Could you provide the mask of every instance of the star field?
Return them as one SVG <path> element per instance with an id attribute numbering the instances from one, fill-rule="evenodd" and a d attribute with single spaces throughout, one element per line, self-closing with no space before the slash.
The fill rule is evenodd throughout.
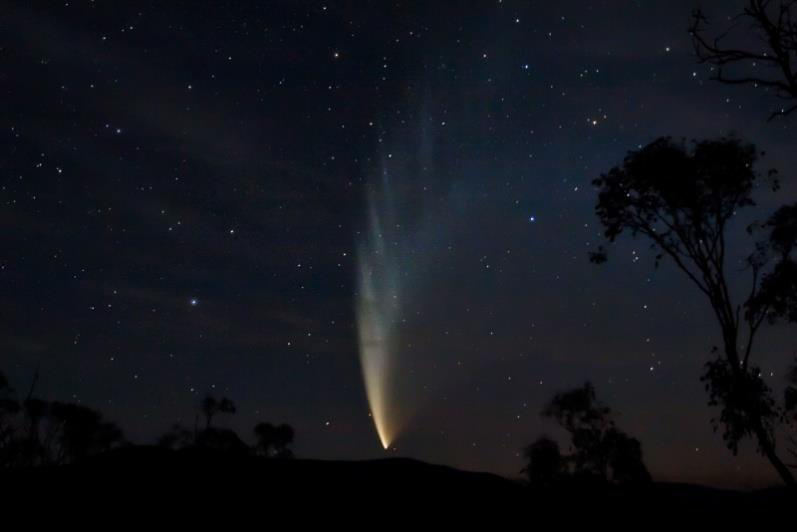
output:
<path id="1" fill-rule="evenodd" d="M 390 452 L 445 464 L 515 476 L 522 466 L 519 450 L 541 432 L 557 433 L 538 413 L 551 394 L 591 379 L 630 433 L 639 436 L 652 474 L 660 479 L 742 486 L 759 485 L 773 476 L 749 445 L 734 459 L 708 424 L 711 413 L 698 375 L 719 335 L 707 305 L 673 267 L 653 268 L 654 256 L 644 241 L 622 240 L 609 264 L 595 268 L 586 257 L 601 241 L 592 180 L 659 135 L 704 139 L 734 132 L 767 150 L 763 165 L 793 169 L 793 120 L 765 121 L 773 100 L 767 91 L 729 87 L 710 81 L 710 67 L 696 64 L 687 29 L 693 2 L 594 1 L 555 3 L 490 0 L 477 2 L 180 2 L 73 0 L 11 2 L 1 23 L 0 220 L 4 229 L 0 258 L 0 367 L 21 390 L 40 368 L 39 394 L 97 406 L 136 442 L 152 441 L 176 421 L 192 426 L 199 401 L 208 391 L 233 398 L 239 411 L 225 422 L 247 435 L 256 421 L 289 422 L 296 428 L 296 455 L 321 458 L 367 458 L 385 455 L 376 437 L 360 370 L 356 324 L 357 246 L 368 233 L 368 191 L 388 172 L 398 215 L 379 237 L 400 252 L 402 369 L 416 412 Z M 763 336 L 761 366 L 775 388 L 794 349 L 788 328 L 772 327 Z M 703 2 L 720 20 L 737 12 L 740 2 Z M 738 261 L 749 248 L 743 231 L 738 231 Z M 761 195 L 763 207 L 775 206 L 779 198 Z M 797 192 L 786 179 L 781 199 Z"/>

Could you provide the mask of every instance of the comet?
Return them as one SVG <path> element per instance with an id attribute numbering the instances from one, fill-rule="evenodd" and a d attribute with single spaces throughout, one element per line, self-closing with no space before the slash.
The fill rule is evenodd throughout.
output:
<path id="1" fill-rule="evenodd" d="M 418 337 L 416 320 L 429 292 L 426 288 L 433 274 L 435 257 L 447 235 L 445 216 L 455 211 L 450 207 L 448 189 L 437 185 L 430 129 L 423 124 L 417 134 L 402 135 L 391 151 L 382 155 L 380 171 L 365 187 L 365 215 L 361 231 L 357 234 L 355 312 L 360 363 L 367 398 L 373 423 L 383 448 L 389 449 L 427 399 L 427 388 L 421 384 L 430 382 L 425 363 L 434 355 L 423 337 Z"/>
<path id="2" fill-rule="evenodd" d="M 388 449 L 401 427 L 400 413 L 394 402 L 395 396 L 392 377 L 395 371 L 397 342 L 397 324 L 402 302 L 398 252 L 385 244 L 390 235 L 385 233 L 386 220 L 390 219 L 395 211 L 392 207 L 389 185 L 386 170 L 381 188 L 371 189 L 368 198 L 368 217 L 367 230 L 357 250 L 357 260 L 358 266 L 356 314 L 360 360 L 367 398 L 376 430 L 383 448 Z"/>

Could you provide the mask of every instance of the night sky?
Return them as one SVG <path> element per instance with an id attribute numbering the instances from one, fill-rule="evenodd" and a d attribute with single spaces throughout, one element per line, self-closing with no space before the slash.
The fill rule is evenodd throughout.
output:
<path id="1" fill-rule="evenodd" d="M 135 442 L 152 442 L 176 421 L 192 427 L 199 402 L 208 392 L 235 400 L 239 413 L 219 421 L 248 438 L 255 422 L 291 423 L 297 431 L 295 452 L 300 457 L 357 459 L 399 455 L 515 477 L 523 466 L 520 449 L 543 432 L 562 435 L 538 413 L 553 393 L 592 380 L 600 397 L 619 412 L 619 426 L 639 438 L 654 478 L 734 486 L 758 486 L 775 478 L 749 442 L 735 459 L 710 427 L 711 412 L 699 376 L 720 334 L 706 302 L 682 274 L 666 262 L 656 271 L 647 242 L 623 238 L 600 268 L 587 260 L 601 238 L 591 182 L 633 150 L 660 136 L 710 138 L 734 132 L 767 151 L 760 168 L 779 167 L 785 184 L 778 196 L 760 194 L 759 218 L 797 193 L 789 172 L 797 163 L 791 119 L 765 121 L 777 101 L 763 91 L 717 84 L 695 59 L 688 31 L 693 1 L 317 1 L 4 1 L 0 23 L 0 316 L 0 369 L 23 391 L 40 367 L 39 395 L 97 406 Z M 401 303 L 396 318 L 398 402 L 411 414 L 389 452 L 382 449 L 369 413 L 357 340 L 358 259 L 368 252 L 374 208 L 388 221 L 377 236 L 390 251 Z M 795 347 L 787 327 L 767 327 L 757 355 L 770 384 L 778 390 Z M 739 11 L 740 1 L 702 2 L 707 14 L 720 22 Z M 731 241 L 739 259 L 751 248 L 740 222 Z"/>

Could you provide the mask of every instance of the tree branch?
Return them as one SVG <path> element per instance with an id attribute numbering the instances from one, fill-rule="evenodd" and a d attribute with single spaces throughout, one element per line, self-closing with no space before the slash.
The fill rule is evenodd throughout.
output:
<path id="1" fill-rule="evenodd" d="M 770 0 L 750 0 L 746 8 L 736 18 L 744 17 L 751 20 L 752 31 L 759 34 L 768 50 L 764 52 L 758 52 L 748 49 L 725 47 L 721 42 L 730 34 L 730 29 L 711 40 L 706 37 L 706 30 L 709 24 L 707 18 L 700 9 L 693 10 L 689 31 L 692 37 L 695 54 L 699 63 L 707 63 L 717 67 L 717 73 L 712 76 L 713 80 L 732 85 L 753 85 L 776 89 L 777 95 L 786 99 L 797 99 L 797 74 L 792 63 L 797 51 L 797 25 L 793 21 L 792 10 L 797 3 L 792 0 L 781 1 L 776 15 L 770 13 Z M 773 78 L 751 75 L 736 77 L 727 77 L 722 68 L 726 66 L 748 64 L 754 68 L 758 63 L 767 64 L 777 69 L 780 76 Z M 787 110 L 774 111 L 768 116 L 768 121 L 788 115 L 797 109 L 797 104 Z"/>

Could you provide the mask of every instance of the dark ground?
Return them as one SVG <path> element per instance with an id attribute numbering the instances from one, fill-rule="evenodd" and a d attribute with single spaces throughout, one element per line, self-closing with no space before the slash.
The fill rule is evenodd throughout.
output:
<path id="1" fill-rule="evenodd" d="M 486 473 L 469 472 L 402 458 L 366 461 L 270 460 L 241 455 L 234 456 L 199 450 L 172 451 L 154 447 L 132 447 L 95 457 L 81 464 L 8 473 L 3 483 L 6 501 L 35 502 L 45 508 L 90 508 L 94 512 L 156 508 L 190 512 L 193 517 L 205 515 L 209 518 L 227 514 L 259 516 L 263 512 L 299 520 L 321 518 L 320 513 L 334 511 L 336 515 L 359 515 L 359 508 L 366 512 L 390 508 L 391 519 L 400 519 L 416 512 L 428 517 L 484 518 L 497 515 L 538 516 L 578 519 L 593 516 L 600 519 L 631 519 L 633 515 L 670 517 L 683 512 L 699 512 L 708 515 L 770 517 L 772 512 L 797 507 L 796 499 L 782 488 L 744 493 L 679 484 L 656 483 L 635 489 L 563 490 L 556 492 L 534 492 L 521 482 Z"/>

